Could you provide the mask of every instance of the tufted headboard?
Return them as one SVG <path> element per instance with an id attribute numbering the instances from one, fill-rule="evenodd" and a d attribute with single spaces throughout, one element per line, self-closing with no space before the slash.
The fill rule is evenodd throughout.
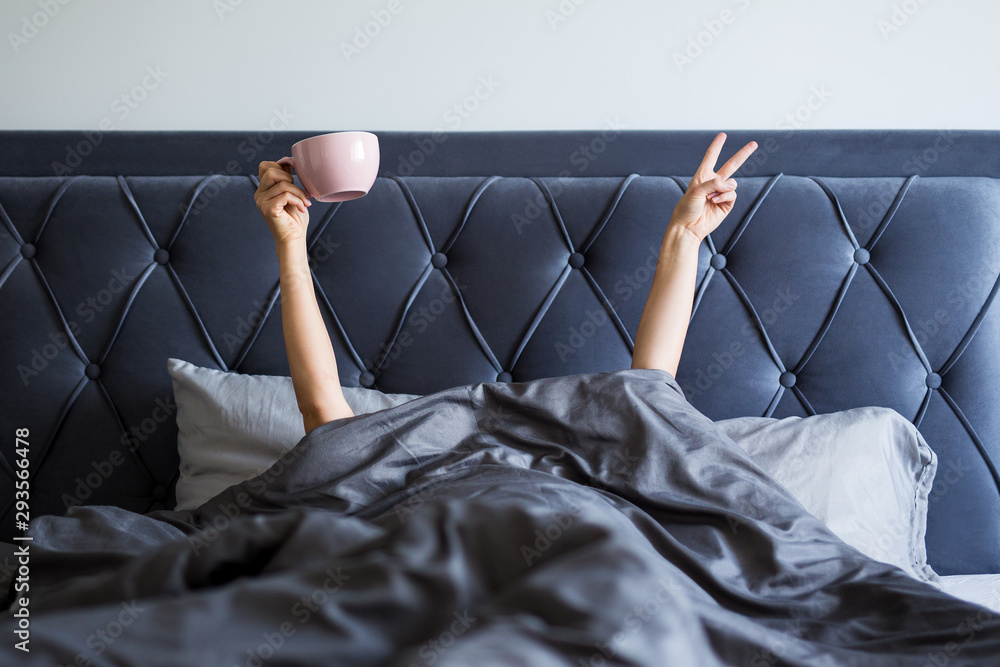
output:
<path id="1" fill-rule="evenodd" d="M 928 560 L 940 574 L 1000 572 L 1000 310 L 996 302 L 1000 262 L 1000 133 L 945 131 L 730 132 L 723 158 L 752 138 L 761 146 L 740 172 L 737 207 L 702 248 L 695 308 L 678 377 L 691 403 L 710 417 L 807 415 L 866 405 L 889 406 L 916 423 L 940 459 L 928 516 Z M 286 375 L 275 246 L 253 201 L 258 161 L 279 158 L 308 133 L 0 132 L 0 338 L 1 350 L 0 540 L 14 535 L 15 429 L 30 429 L 31 508 L 34 515 L 63 512 L 69 504 L 112 504 L 140 512 L 171 506 L 178 467 L 175 414 L 167 357 L 240 373 Z M 381 133 L 382 173 L 368 197 L 342 204 L 313 203 L 311 213 L 311 264 L 344 386 L 373 386 L 387 392 L 426 393 L 467 382 L 506 381 L 627 368 L 662 234 L 670 214 L 714 132 L 623 131 L 610 126 L 599 132 Z"/>

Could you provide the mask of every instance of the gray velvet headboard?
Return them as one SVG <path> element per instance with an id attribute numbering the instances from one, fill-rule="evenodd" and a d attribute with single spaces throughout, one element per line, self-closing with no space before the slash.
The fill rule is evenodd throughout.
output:
<path id="1" fill-rule="evenodd" d="M 941 574 L 1000 571 L 1000 308 L 995 303 L 1000 263 L 1000 132 L 763 131 L 729 133 L 728 153 L 753 138 L 761 147 L 740 172 L 737 208 L 702 247 L 696 305 L 678 378 L 691 402 L 709 417 L 809 415 L 869 404 L 892 407 L 916 424 L 940 459 L 937 481 L 931 494 L 927 538 L 930 564 Z M 3 344 L 0 473 L 1 539 L 15 535 L 16 429 L 28 429 L 32 514 L 62 513 L 69 504 L 112 504 L 140 512 L 173 506 L 177 431 L 167 357 L 240 373 L 287 375 L 273 242 L 252 198 L 258 161 L 287 155 L 292 142 L 316 133 L 2 132 L 0 178 L 0 336 Z M 382 173 L 368 197 L 339 205 L 315 203 L 311 209 L 312 269 L 345 386 L 375 386 L 387 392 L 426 393 L 458 384 L 527 379 L 629 367 L 632 341 L 651 281 L 655 255 L 669 215 L 714 132 L 605 132 L 381 133 Z"/>

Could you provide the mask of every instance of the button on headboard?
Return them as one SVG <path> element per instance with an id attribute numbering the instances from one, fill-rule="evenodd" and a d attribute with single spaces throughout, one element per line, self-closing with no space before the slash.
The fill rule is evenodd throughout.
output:
<path id="1" fill-rule="evenodd" d="M 1000 135 L 986 132 L 816 132 L 731 133 L 727 153 L 755 138 L 762 147 L 740 173 L 736 209 L 702 247 L 696 304 L 678 377 L 690 401 L 710 417 L 810 415 L 865 405 L 889 406 L 916 423 L 940 459 L 928 517 L 928 559 L 939 573 L 1000 572 L 1000 311 L 995 302 L 1000 270 Z M 177 467 L 175 410 L 166 358 L 242 373 L 287 375 L 273 241 L 253 202 L 257 161 L 285 155 L 291 143 L 310 134 L 126 133 L 96 137 L 70 132 L 0 132 L 10 160 L 0 172 L 0 333 L 3 344 L 0 481 L 3 540 L 14 534 L 14 429 L 30 427 L 33 513 L 61 513 L 68 504 L 113 504 L 140 512 L 172 506 Z M 334 344 L 343 384 L 421 394 L 468 382 L 507 381 L 626 368 L 666 223 L 713 133 L 602 131 L 433 135 L 382 132 L 382 176 L 362 200 L 311 206 L 310 255 L 320 305 Z"/>

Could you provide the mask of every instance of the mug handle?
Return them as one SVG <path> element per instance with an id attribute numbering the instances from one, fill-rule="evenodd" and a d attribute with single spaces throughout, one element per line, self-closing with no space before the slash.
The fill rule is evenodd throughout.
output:
<path id="1" fill-rule="evenodd" d="M 282 166 L 286 165 L 290 166 L 294 168 L 294 161 L 292 157 L 285 156 L 278 160 L 277 163 Z M 308 191 L 304 184 L 302 188 L 306 193 L 309 198 L 316 199 L 316 196 Z"/>

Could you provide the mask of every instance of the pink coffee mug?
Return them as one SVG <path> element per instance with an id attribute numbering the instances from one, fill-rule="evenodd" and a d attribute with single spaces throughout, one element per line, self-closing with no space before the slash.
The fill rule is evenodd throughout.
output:
<path id="1" fill-rule="evenodd" d="M 282 158 L 277 162 L 282 165 L 291 165 L 297 174 L 308 196 L 322 202 L 335 202 L 351 200 L 366 195 L 376 178 L 380 162 L 378 138 L 370 132 L 352 132 L 337 132 L 314 136 L 297 142 L 292 147 L 292 156 Z"/>

